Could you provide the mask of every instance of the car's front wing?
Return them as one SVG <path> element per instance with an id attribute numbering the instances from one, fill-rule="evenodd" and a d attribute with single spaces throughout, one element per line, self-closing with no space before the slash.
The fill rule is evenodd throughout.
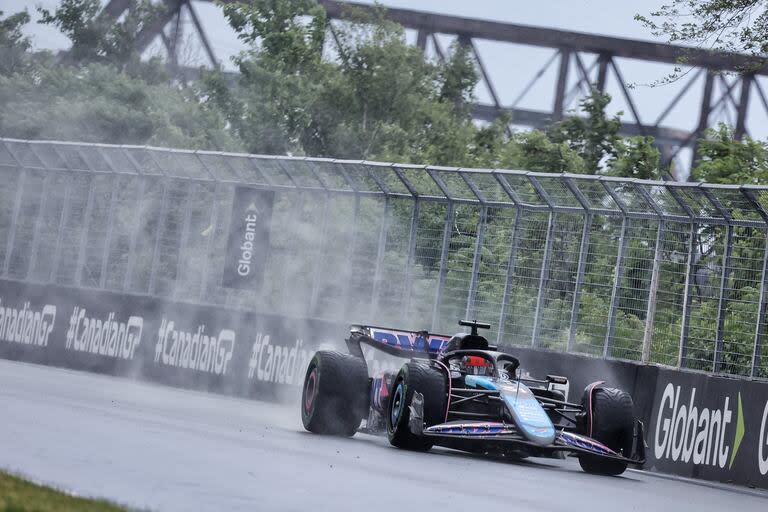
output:
<path id="1" fill-rule="evenodd" d="M 409 428 L 414 434 L 433 438 L 448 441 L 453 445 L 458 441 L 481 444 L 485 446 L 498 445 L 501 449 L 505 446 L 510 447 L 528 448 L 537 452 L 551 454 L 562 452 L 574 454 L 589 454 L 603 458 L 617 460 L 640 466 L 645 463 L 645 451 L 643 425 L 638 421 L 635 427 L 633 449 L 629 457 L 623 456 L 594 439 L 565 430 L 558 430 L 553 443 L 546 445 L 537 444 L 527 440 L 518 431 L 515 425 L 502 422 L 474 421 L 454 421 L 425 427 L 423 420 L 423 397 L 418 393 L 414 393 L 414 397 L 410 410 Z"/>

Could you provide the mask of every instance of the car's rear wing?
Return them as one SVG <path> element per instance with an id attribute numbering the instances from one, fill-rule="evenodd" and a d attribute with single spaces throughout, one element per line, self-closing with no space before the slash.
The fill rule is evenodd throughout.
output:
<path id="1" fill-rule="evenodd" d="M 447 344 L 451 337 L 447 335 L 431 334 L 426 331 L 411 331 L 381 327 L 358 325 L 350 325 L 350 337 L 346 341 L 348 348 L 353 355 L 363 357 L 361 344 L 365 344 L 394 356 L 407 358 L 412 357 L 435 357 Z"/>

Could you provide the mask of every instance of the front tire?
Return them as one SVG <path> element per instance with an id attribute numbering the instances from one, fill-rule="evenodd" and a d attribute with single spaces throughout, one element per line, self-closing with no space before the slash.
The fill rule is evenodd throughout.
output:
<path id="1" fill-rule="evenodd" d="M 393 382 L 390 392 L 390 398 L 386 416 L 388 439 L 393 446 L 404 449 L 416 451 L 428 451 L 433 445 L 433 441 L 427 437 L 415 434 L 409 429 L 410 409 L 415 391 L 419 393 L 424 397 L 424 422 L 429 426 L 441 423 L 445 420 L 445 410 L 447 406 L 447 388 L 446 375 L 442 372 L 425 364 L 409 362 L 401 368 Z"/>
<path id="2" fill-rule="evenodd" d="M 369 384 L 366 362 L 361 358 L 335 351 L 319 351 L 314 356 L 308 366 L 304 382 L 301 402 L 302 422 L 306 430 L 320 434 L 350 437 L 354 435 L 368 410 Z"/>
<path id="3" fill-rule="evenodd" d="M 584 425 L 585 434 L 627 458 L 631 455 L 634 432 L 633 400 L 627 392 L 613 388 L 597 388 L 592 393 L 591 407 L 592 423 Z M 613 476 L 622 474 L 627 469 L 627 463 L 586 454 L 580 454 L 579 459 L 580 465 L 585 472 L 595 474 Z M 590 405 L 589 394 L 585 393 L 583 400 L 583 405 L 588 412 Z"/>

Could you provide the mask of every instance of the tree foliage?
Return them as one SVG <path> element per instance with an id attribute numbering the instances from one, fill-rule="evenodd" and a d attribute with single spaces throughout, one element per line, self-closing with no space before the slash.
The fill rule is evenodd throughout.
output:
<path id="1" fill-rule="evenodd" d="M 119 72 L 107 66 L 93 64 L 79 69 L 40 65 L 33 72 L 0 78 L 0 132 L 3 136 L 30 139 L 75 140 L 104 143 L 165 145 L 179 147 L 201 147 L 227 149 L 235 149 L 239 146 L 224 129 L 224 118 L 220 113 L 201 106 L 193 90 L 181 90 L 168 87 L 165 81 L 151 81 Z"/>
<path id="2" fill-rule="evenodd" d="M 108 24 L 99 17 L 101 6 L 99 0 L 64 0 L 53 13 L 41 9 L 42 22 L 56 25 L 72 42 L 71 57 L 63 62 L 44 52 L 32 54 L 30 41 L 22 35 L 22 28 L 30 20 L 25 10 L 7 18 L 0 17 L 0 39 L 3 43 L 0 62 L 0 135 L 7 137 L 70 140 L 107 143 L 146 144 L 217 149 L 241 149 L 241 144 L 227 128 L 225 115 L 204 101 L 206 94 L 199 85 L 181 88 L 172 84 L 159 61 L 140 62 L 133 48 L 133 38 L 160 11 L 145 0 L 131 2 L 128 13 L 119 22 Z"/>
<path id="3" fill-rule="evenodd" d="M 125 15 L 117 20 L 101 15 L 102 5 L 100 0 L 61 0 L 61 4 L 52 12 L 41 7 L 37 7 L 41 17 L 38 23 L 56 26 L 71 42 L 71 48 L 66 57 L 74 63 L 101 63 L 123 68 L 139 58 L 134 43 L 138 35 L 156 20 L 163 10 L 161 6 L 153 4 L 150 0 L 130 0 Z"/>
<path id="4" fill-rule="evenodd" d="M 606 115 L 605 110 L 610 101 L 610 96 L 593 90 L 592 95 L 581 102 L 580 106 L 587 117 L 572 116 L 556 124 L 548 130 L 549 138 L 554 142 L 565 142 L 580 155 L 589 174 L 596 174 L 603 165 L 607 165 L 618 157 L 618 145 L 621 139 L 619 132 L 621 125 L 620 119 L 618 114 L 609 119 Z"/>
<path id="5" fill-rule="evenodd" d="M 737 139 L 732 128 L 721 123 L 717 129 L 709 129 L 699 146 L 700 160 L 693 172 L 695 179 L 714 183 L 739 184 L 763 184 L 768 183 L 768 145 L 764 142 L 754 140 L 748 136 L 741 140 Z"/>
<path id="6" fill-rule="evenodd" d="M 647 15 L 636 15 L 636 19 L 640 21 L 656 35 L 667 37 L 669 41 L 704 48 L 740 52 L 747 52 L 757 56 L 765 56 L 768 52 L 768 3 L 764 0 L 671 0 L 660 8 Z"/>
<path id="7" fill-rule="evenodd" d="M 30 21 L 28 11 L 24 10 L 7 17 L 3 17 L 4 13 L 0 10 L 0 74 L 5 76 L 10 75 L 23 69 L 27 60 L 27 53 L 31 46 L 31 40 L 22 34 L 22 27 Z"/>

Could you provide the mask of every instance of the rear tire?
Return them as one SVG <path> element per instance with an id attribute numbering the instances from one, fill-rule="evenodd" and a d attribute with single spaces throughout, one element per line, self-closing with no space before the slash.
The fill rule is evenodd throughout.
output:
<path id="1" fill-rule="evenodd" d="M 409 427 L 410 409 L 415 391 L 424 396 L 424 421 L 427 426 L 438 424 L 444 422 L 447 403 L 447 390 L 446 375 L 442 372 L 425 364 L 410 362 L 404 365 L 398 373 L 393 382 L 390 392 L 390 398 L 386 418 L 388 439 L 393 446 L 404 449 L 416 451 L 427 451 L 433 446 L 433 442 L 430 438 L 412 433 Z"/>
<path id="2" fill-rule="evenodd" d="M 621 390 L 613 388 L 597 388 L 592 395 L 592 423 L 590 431 L 589 420 L 584 427 L 584 434 L 605 445 L 625 457 L 630 457 L 633 443 L 634 427 L 633 400 L 629 394 Z M 582 469 L 588 473 L 612 476 L 623 474 L 627 467 L 627 463 L 581 453 L 579 460 Z M 588 411 L 589 403 L 589 396 L 586 392 L 581 403 Z"/>
<path id="3" fill-rule="evenodd" d="M 367 413 L 369 393 L 369 382 L 367 368 L 364 359 L 340 352 L 330 351 L 319 351 L 314 356 L 308 366 L 304 382 L 301 402 L 302 422 L 306 430 L 319 434 L 352 437 Z"/>

